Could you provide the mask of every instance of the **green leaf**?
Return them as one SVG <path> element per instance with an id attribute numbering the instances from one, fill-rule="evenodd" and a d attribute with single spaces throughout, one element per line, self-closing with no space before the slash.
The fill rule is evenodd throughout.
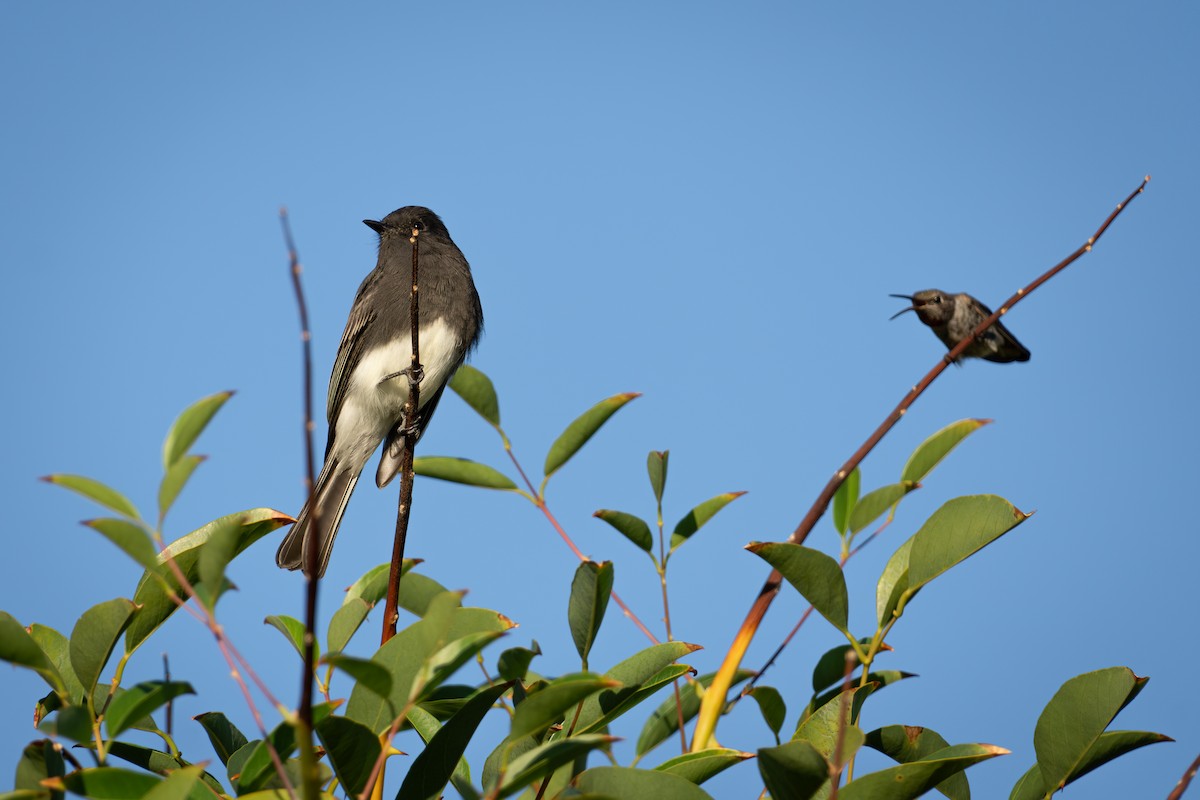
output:
<path id="1" fill-rule="evenodd" d="M 639 758 L 667 739 L 676 734 L 679 730 L 680 708 L 685 725 L 693 719 L 699 711 L 702 693 L 699 689 L 707 688 L 711 683 L 716 673 L 708 673 L 680 686 L 680 701 L 677 705 L 673 692 L 647 720 L 639 736 L 636 746 L 636 754 Z M 754 672 L 747 670 L 737 670 L 731 683 L 731 687 L 739 685 L 753 676 Z"/>
<path id="2" fill-rule="evenodd" d="M 704 750 L 685 753 L 665 761 L 654 768 L 655 771 L 667 772 L 683 778 L 694 784 L 699 785 L 715 775 L 748 759 L 753 758 L 754 754 L 727 748 L 712 748 Z"/>
<path id="3" fill-rule="evenodd" d="M 850 516 L 858 500 L 860 491 L 861 475 L 859 468 L 855 467 L 838 488 L 833 499 L 832 519 L 839 536 L 844 536 L 848 528 Z"/>
<path id="4" fill-rule="evenodd" d="M 364 686 L 356 686 L 352 691 L 344 714 L 379 734 L 408 702 L 415 682 L 426 663 L 442 649 L 446 642 L 453 642 L 473 634 L 484 632 L 500 633 L 511 629 L 513 622 L 497 612 L 479 608 L 453 608 L 462 596 L 457 593 L 446 593 L 445 602 L 452 604 L 449 610 L 450 625 L 448 634 L 440 623 L 430 618 L 441 603 L 431 604 L 430 614 L 399 632 L 377 650 L 371 659 L 386 669 L 392 675 L 392 686 L 387 698 L 382 699 Z"/>
<path id="5" fill-rule="evenodd" d="M 918 483 L 967 436 L 992 421 L 987 419 L 965 419 L 951 424 L 931 436 L 915 449 L 902 470 L 901 480 Z"/>
<path id="6" fill-rule="evenodd" d="M 206 458 L 201 455 L 184 455 L 179 458 L 167 469 L 161 482 L 158 493 L 159 519 L 163 520 L 195 470 Z"/>
<path id="7" fill-rule="evenodd" d="M 241 523 L 235 548 L 235 555 L 240 553 L 263 536 L 293 521 L 292 517 L 270 509 L 261 508 L 243 512 L 219 519 L 173 542 L 157 559 L 158 564 L 165 564 L 168 555 L 173 557 L 177 565 L 190 582 L 196 581 L 199 575 L 198 562 L 200 552 L 217 528 L 221 527 L 231 518 L 239 518 Z M 125 645 L 126 653 L 131 653 L 152 633 L 178 609 L 167 590 L 182 597 L 182 591 L 172 570 L 166 569 L 144 572 L 134 595 L 133 601 L 142 607 L 129 625 Z"/>
<path id="8" fill-rule="evenodd" d="M 868 673 L 863 686 L 856 688 L 863 689 L 870 689 L 870 692 L 864 691 L 854 697 L 853 703 L 855 707 L 854 718 L 858 718 L 859 712 L 858 708 L 869 695 L 902 680 L 917 677 L 915 673 L 893 670 L 880 670 Z M 841 694 L 843 688 L 839 685 L 819 695 L 810 701 L 801 717 L 801 724 L 821 708 Z"/>
<path id="9" fill-rule="evenodd" d="M 329 653 L 324 656 L 320 662 L 334 667 L 346 673 L 356 681 L 356 689 L 360 684 L 382 698 L 388 697 L 392 688 L 392 676 L 385 667 L 374 661 L 354 657 L 339 653 Z"/>
<path id="10" fill-rule="evenodd" d="M 666 481 L 669 451 L 652 451 L 648 454 L 647 469 L 650 482 L 657 503 L 661 506 Z"/>
<path id="11" fill-rule="evenodd" d="M 234 393 L 230 391 L 225 391 L 203 398 L 184 410 L 175 421 L 168 433 L 163 445 L 163 469 L 169 471 L 176 462 L 184 456 L 209 423 L 215 414 Z"/>
<path id="12" fill-rule="evenodd" d="M 357 797 L 364 789 L 382 748 L 379 737 L 361 724 L 342 716 L 331 715 L 315 726 L 316 733 L 325 749 L 335 773 L 342 787 L 350 797 Z"/>
<path id="13" fill-rule="evenodd" d="M 264 623 L 269 625 L 282 633 L 303 660 L 304 654 L 304 646 L 305 624 L 292 617 L 285 615 L 270 615 L 264 619 Z M 319 652 L 314 642 L 314 657 L 319 660 Z"/>
<path id="14" fill-rule="evenodd" d="M 773 687 L 761 686 L 756 686 L 748 693 L 757 703 L 763 718 L 774 735 L 778 744 L 779 734 L 786 717 L 786 705 L 779 691 Z"/>
<path id="15" fill-rule="evenodd" d="M 96 530 L 117 546 L 145 569 L 151 569 L 155 566 L 158 553 L 147 530 L 140 524 L 117 518 L 101 518 L 84 521 L 82 524 Z"/>
<path id="16" fill-rule="evenodd" d="M 500 427 L 500 415 L 497 395 L 492 382 L 488 376 L 473 366 L 463 364 L 449 381 L 450 388 L 462 398 L 468 405 L 493 426 Z"/>
<path id="17" fill-rule="evenodd" d="M 245 520 L 235 515 L 223 518 L 214 523 L 205 544 L 199 548 L 197 595 L 205 600 L 210 609 L 215 607 L 216 602 L 224 591 L 225 581 L 225 572 L 228 565 L 239 552 Z M 207 590 L 201 592 L 201 587 Z"/>
<path id="18" fill-rule="evenodd" d="M 451 778 L 482 719 L 504 693 L 513 686 L 511 682 L 485 688 L 473 696 L 460 710 L 443 725 L 413 762 L 396 796 L 396 800 L 424 800 L 438 797 Z"/>
<path id="19" fill-rule="evenodd" d="M 420 573 L 413 572 L 403 576 L 399 586 L 398 601 L 398 607 L 406 610 L 419 617 L 424 617 L 435 598 L 450 591 L 433 579 Z"/>
<path id="20" fill-rule="evenodd" d="M 203 768 L 196 766 L 188 766 L 173 771 L 164 779 L 143 796 L 143 800 L 184 800 L 191 795 L 203 773 Z M 211 797 L 210 792 L 203 792 L 199 797 Z"/>
<path id="21" fill-rule="evenodd" d="M 883 626 L 890 622 L 902 598 L 909 589 L 909 562 L 911 549 L 915 537 L 909 537 L 890 557 L 877 584 L 877 612 L 879 625 Z"/>
<path id="22" fill-rule="evenodd" d="M 51 798 L 51 793 L 40 783 L 48 778 L 62 777 L 65 773 L 64 759 L 52 740 L 42 739 L 30 743 L 23 748 L 22 756 L 17 765 L 14 784 L 14 793 L 6 796 L 16 798 L 16 792 L 34 792 L 29 797 Z M 62 797 L 62 792 L 54 792 L 53 799 L 58 800 Z"/>
<path id="23" fill-rule="evenodd" d="M 857 534 L 874 522 L 883 514 L 898 503 L 906 494 L 918 488 L 918 484 L 911 482 L 903 482 L 884 486 L 874 490 L 863 497 L 856 503 L 850 515 L 848 524 L 851 534 Z"/>
<path id="24" fill-rule="evenodd" d="M 1066 786 L 1091 771 L 1114 759 L 1131 751 L 1147 745 L 1175 740 L 1161 734 L 1142 731 L 1112 731 L 1101 734 L 1077 767 L 1066 780 Z M 1010 796 L 1010 800 L 1042 800 L 1053 792 L 1046 786 L 1039 766 L 1035 763 L 1022 777 L 1015 786 Z"/>
<path id="25" fill-rule="evenodd" d="M 1039 717 L 1034 734 L 1034 745 L 1043 781 L 1047 787 L 1057 791 L 1085 762 L 1088 755 L 1114 717 L 1140 690 L 1146 679 L 1140 678 L 1126 667 L 1113 667 L 1079 675 L 1065 682 L 1046 706 Z"/>
<path id="26" fill-rule="evenodd" d="M 144 797 L 163 780 L 159 777 L 145 773 L 113 767 L 94 767 L 70 772 L 61 779 L 64 788 L 72 793 L 97 800 L 124 800 Z"/>
<path id="27" fill-rule="evenodd" d="M 342 651 L 365 619 L 371 607 L 360 598 L 351 598 L 349 602 L 343 604 L 332 616 L 329 623 L 327 635 L 327 646 L 329 651 Z"/>
<path id="28" fill-rule="evenodd" d="M 619 663 L 605 673 L 604 677 L 620 684 L 622 688 L 606 690 L 585 700 L 575 728 L 576 733 L 584 733 L 601 728 L 642 700 L 650 692 L 662 686 L 662 671 L 678 659 L 701 648 L 697 645 L 674 641 L 651 646 Z"/>
<path id="29" fill-rule="evenodd" d="M 551 725 L 561 721 L 566 713 L 588 697 L 602 690 L 620 688 L 620 683 L 591 673 L 575 673 L 556 678 L 530 694 L 517 706 L 512 719 L 511 729 L 507 739 L 511 741 L 543 732 Z"/>
<path id="30" fill-rule="evenodd" d="M 181 758 L 162 751 L 121 741 L 114 741 L 109 744 L 109 754 L 164 777 L 183 768 L 193 767 L 193 765 Z M 198 771 L 198 777 L 215 792 L 223 795 L 225 791 L 220 782 L 199 767 L 195 767 Z"/>
<path id="31" fill-rule="evenodd" d="M 835 750 L 838 745 L 839 729 L 842 741 L 839 762 L 845 764 L 862 745 L 864 738 L 862 731 L 853 722 L 857 717 L 862 701 L 876 688 L 868 684 L 841 692 L 818 708 L 799 723 L 792 737 L 793 741 L 808 741 L 827 760 L 834 762 Z"/>
<path id="32" fill-rule="evenodd" d="M 356 599 L 360 599 L 373 607 L 381 600 L 385 598 L 390 575 L 390 563 L 384 563 L 371 568 L 349 587 L 343 600 L 343 605 L 349 604 Z M 421 563 L 421 559 L 405 559 L 402 563 L 402 576 L 406 576 L 417 564 Z"/>
<path id="33" fill-rule="evenodd" d="M 69 651 L 70 645 L 69 641 L 63 634 L 52 628 L 35 623 L 29 627 L 29 634 L 41 650 L 49 659 L 63 682 L 67 701 L 73 704 L 82 703 L 84 696 L 84 689 L 71 664 Z M 58 697 L 53 692 L 51 697 Z"/>
<path id="34" fill-rule="evenodd" d="M 515 758 L 509 763 L 499 787 L 497 797 L 502 798 L 510 796 L 534 782 L 552 773 L 560 766 L 572 762 L 593 750 L 606 747 L 616 740 L 616 737 L 600 734 L 585 734 L 557 740 L 536 747 Z"/>
<path id="35" fill-rule="evenodd" d="M 55 691 L 66 693 L 66 686 L 63 679 L 46 654 L 20 623 L 8 613 L 0 611 L 0 659 L 14 665 L 28 668 L 37 671 Z"/>
<path id="36" fill-rule="evenodd" d="M 414 459 L 414 473 L 426 477 L 484 488 L 512 491 L 517 491 L 517 486 L 507 476 L 490 466 L 466 459 L 440 456 L 423 456 Z"/>
<path id="37" fill-rule="evenodd" d="M 602 509 L 594 512 L 593 516 L 606 522 L 637 546 L 645 552 L 650 553 L 653 546 L 653 538 L 649 525 L 642 519 L 634 515 L 619 511 Z"/>
<path id="38" fill-rule="evenodd" d="M 174 698 L 186 694 L 195 694 L 191 684 L 184 682 L 149 681 L 137 684 L 116 695 L 110 703 L 104 716 L 109 738 L 114 738 Z"/>
<path id="39" fill-rule="evenodd" d="M 711 800 L 711 796 L 685 777 L 667 771 L 647 770 L 625 767 L 606 766 L 589 769 L 580 774 L 576 782 L 577 788 L 588 796 L 619 798 L 653 798 L 657 800 Z"/>
<path id="40" fill-rule="evenodd" d="M 909 584 L 911 589 L 919 589 L 937 577 L 1018 525 L 1030 516 L 1019 510 L 1006 500 L 994 495 L 977 495 L 951 499 L 936 511 L 915 534 L 909 558 Z"/>
<path id="41" fill-rule="evenodd" d="M 731 502 L 746 494 L 744 491 L 721 493 L 692 509 L 689 513 L 679 520 L 675 526 L 671 537 L 670 552 L 672 553 L 684 543 L 715 515 Z"/>
<path id="42" fill-rule="evenodd" d="M 86 694 L 90 696 L 94 690 L 104 667 L 107 663 L 120 636 L 129 624 L 137 609 L 129 599 L 115 598 L 92 607 L 81 616 L 75 625 L 70 638 L 70 658 L 73 669 L 83 687 Z"/>
<path id="43" fill-rule="evenodd" d="M 241 731 L 221 712 L 205 712 L 193 718 L 203 727 L 215 752 L 223 765 L 227 766 L 231 755 L 247 744 L 247 739 Z"/>
<path id="44" fill-rule="evenodd" d="M 502 652 L 497 661 L 497 672 L 502 680 L 511 681 L 517 680 L 524 681 L 527 676 L 530 664 L 536 655 L 541 655 L 541 651 L 536 641 L 534 641 L 531 648 L 511 648 Z"/>
<path id="45" fill-rule="evenodd" d="M 827 651 L 820 657 L 814 670 L 812 683 L 814 695 L 830 687 L 841 684 L 844 680 L 846 673 L 846 661 L 848 653 L 855 654 L 855 649 L 847 643 L 835 647 Z M 853 665 L 851 672 L 860 665 L 856 653 L 853 657 Z M 870 640 L 865 638 L 860 640 L 860 645 L 868 645 Z"/>
<path id="46" fill-rule="evenodd" d="M 819 551 L 789 542 L 773 543 L 755 542 L 746 548 L 768 562 L 825 618 L 840 631 L 848 635 L 848 594 L 842 571 L 834 559 Z"/>
<path id="47" fill-rule="evenodd" d="M 138 520 L 140 516 L 136 508 L 125 496 L 104 484 L 83 476 L 64 474 L 52 474 L 41 479 L 47 482 L 71 490 L 116 513 Z"/>
<path id="48" fill-rule="evenodd" d="M 603 400 L 574 420 L 554 442 L 548 452 L 544 466 L 544 473 L 546 480 L 565 464 L 597 431 L 614 413 L 630 401 L 640 396 L 640 393 L 622 393 Z"/>
<path id="49" fill-rule="evenodd" d="M 891 725 L 872 731 L 866 735 L 865 744 L 902 764 L 924 759 L 936 752 L 950 746 L 942 736 L 929 728 L 898 725 Z M 960 772 L 948 778 L 933 788 L 951 800 L 970 800 L 970 790 L 966 776 Z"/>
<path id="50" fill-rule="evenodd" d="M 277 774 L 268 749 L 264 741 L 259 740 L 248 744 L 250 751 L 248 755 L 241 756 L 242 750 L 237 751 L 230 759 L 228 766 L 231 772 L 238 766 L 239 777 L 236 782 L 238 795 L 242 795 L 268 787 Z M 275 727 L 268 737 L 280 759 L 285 761 L 296 749 L 295 727 L 289 721 L 284 721 Z M 322 703 L 313 706 L 313 724 L 315 729 L 332 711 L 332 703 Z"/>
<path id="51" fill-rule="evenodd" d="M 62 706 L 53 717 L 43 721 L 38 728 L 51 735 L 65 738 L 80 744 L 89 746 L 93 744 L 93 735 L 94 717 L 86 705 L 76 706 Z"/>
<path id="52" fill-rule="evenodd" d="M 816 797 L 829 778 L 829 763 L 808 741 L 789 741 L 781 746 L 759 749 L 757 753 L 760 774 L 772 800 L 807 800 Z"/>
<path id="53" fill-rule="evenodd" d="M 609 561 L 598 563 L 584 560 L 577 569 L 572 584 L 568 607 L 569 628 L 585 670 L 587 668 L 588 656 L 598 633 L 609 601 L 614 579 L 613 563 Z"/>
<path id="54" fill-rule="evenodd" d="M 1010 752 L 1003 748 L 982 744 L 961 744 L 942 749 L 921 760 L 882 770 L 859 777 L 844 786 L 838 795 L 841 800 L 913 800 L 971 765 Z"/>

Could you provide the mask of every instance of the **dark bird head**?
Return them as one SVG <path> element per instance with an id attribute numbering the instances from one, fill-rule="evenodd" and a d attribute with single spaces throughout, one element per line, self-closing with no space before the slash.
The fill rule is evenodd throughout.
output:
<path id="1" fill-rule="evenodd" d="M 427 235 L 450 238 L 448 232 L 439 216 L 429 209 L 421 206 L 407 206 L 389 213 L 382 221 L 362 220 L 366 225 L 380 235 L 382 239 L 397 235 L 410 238 L 414 229 L 418 231 L 418 235 Z"/>
<path id="2" fill-rule="evenodd" d="M 956 297 L 941 291 L 932 289 L 918 292 L 913 295 L 892 294 L 890 296 L 911 301 L 912 305 L 902 310 L 890 318 L 894 319 L 908 311 L 915 311 L 922 322 L 928 326 L 937 327 L 947 324 L 954 315 Z"/>

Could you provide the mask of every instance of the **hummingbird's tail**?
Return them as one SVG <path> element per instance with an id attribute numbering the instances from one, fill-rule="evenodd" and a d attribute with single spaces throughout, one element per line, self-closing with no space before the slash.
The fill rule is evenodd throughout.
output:
<path id="1" fill-rule="evenodd" d="M 317 547 L 317 578 L 324 575 L 341 520 L 358 479 L 360 472 L 340 469 L 336 461 L 330 461 L 323 469 L 318 479 L 311 498 L 301 511 L 296 522 L 279 547 L 275 560 L 279 567 L 290 570 L 302 569 L 308 574 L 307 547 L 311 538 Z M 310 537 L 308 528 L 315 523 L 316 527 L 315 536 Z"/>

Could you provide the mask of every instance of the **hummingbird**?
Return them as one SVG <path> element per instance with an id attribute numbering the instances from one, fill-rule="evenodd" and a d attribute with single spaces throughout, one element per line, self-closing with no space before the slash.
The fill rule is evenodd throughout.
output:
<path id="1" fill-rule="evenodd" d="M 929 327 L 950 350 L 993 313 L 989 308 L 971 295 L 964 293 L 952 294 L 933 289 L 918 292 L 912 295 L 894 294 L 889 296 L 910 300 L 912 305 L 893 315 L 892 320 L 908 311 L 914 311 L 922 322 Z M 1004 325 L 997 321 L 977 337 L 965 350 L 961 357 L 975 357 L 999 363 L 1024 362 L 1030 360 L 1030 353 L 1011 333 Z"/>

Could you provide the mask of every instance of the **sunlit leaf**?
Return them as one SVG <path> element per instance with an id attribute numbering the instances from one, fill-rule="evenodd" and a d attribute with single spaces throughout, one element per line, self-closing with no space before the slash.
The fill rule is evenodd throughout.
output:
<path id="1" fill-rule="evenodd" d="M 231 771 L 241 762 L 237 782 L 238 794 L 243 796 L 248 792 L 266 788 L 276 774 L 275 768 L 266 744 L 262 740 L 246 745 L 252 749 L 246 757 L 239 757 L 243 750 L 238 751 L 231 757 L 228 765 Z M 287 759 L 296 749 L 296 730 L 293 724 L 285 720 L 275 727 L 269 735 L 269 739 L 280 759 Z M 321 703 L 312 707 L 314 728 L 332 713 L 333 706 L 329 703 Z"/>
<path id="2" fill-rule="evenodd" d="M 514 491 L 518 488 L 507 476 L 490 466 L 466 459 L 440 456 L 425 456 L 414 459 L 414 474 L 426 477 L 484 488 Z"/>
<path id="3" fill-rule="evenodd" d="M 681 642 L 668 642 L 651 646 L 626 659 L 604 673 L 604 677 L 621 684 L 622 688 L 606 690 L 588 698 L 584 703 L 576 724 L 576 732 L 586 732 L 598 729 L 628 710 L 645 696 L 643 690 L 648 687 L 657 688 L 662 677 L 661 672 L 678 659 L 700 648 L 700 646 Z"/>
<path id="4" fill-rule="evenodd" d="M 569 763 L 593 750 L 609 746 L 616 738 L 601 734 L 583 734 L 564 739 L 556 740 L 536 747 L 516 757 L 508 764 L 496 796 L 502 798 L 512 795 L 539 779 L 548 776 L 561 765 Z"/>
<path id="5" fill-rule="evenodd" d="M 814 670 L 812 684 L 814 693 L 818 693 L 830 687 L 843 682 L 846 674 L 846 665 L 847 655 L 851 653 L 852 663 L 851 672 L 860 665 L 853 647 L 847 643 L 830 649 L 820 657 Z M 864 645 L 869 644 L 869 639 L 862 639 L 859 643 Z"/>
<path id="6" fill-rule="evenodd" d="M 889 559 L 877 584 L 877 617 L 880 625 L 886 625 L 892 618 L 902 597 L 909 587 L 909 559 L 914 537 L 911 537 L 898 547 Z"/>
<path id="7" fill-rule="evenodd" d="M 158 553 L 147 530 L 137 523 L 117 518 L 101 518 L 84 521 L 83 524 L 99 532 L 116 545 L 145 569 L 151 569 L 155 566 Z"/>
<path id="8" fill-rule="evenodd" d="M 717 774 L 748 759 L 753 758 L 753 754 L 727 748 L 711 748 L 704 750 L 685 753 L 663 762 L 654 768 L 656 771 L 667 772 L 678 776 L 698 785 Z"/>
<path id="9" fill-rule="evenodd" d="M 832 521 L 839 535 L 845 535 L 848 528 L 850 515 L 854 509 L 859 497 L 861 477 L 860 469 L 856 467 L 844 480 L 838 488 L 833 498 L 832 511 Z"/>
<path id="10" fill-rule="evenodd" d="M 365 619 L 371 607 L 360 598 L 351 598 L 349 602 L 343 604 L 332 616 L 329 623 L 327 635 L 327 646 L 330 651 L 342 651 Z"/>
<path id="11" fill-rule="evenodd" d="M 91 695 L 107 662 L 122 633 L 130 623 L 138 608 L 126 598 L 115 598 L 94 606 L 84 613 L 75 624 L 70 639 L 70 658 L 73 669 L 83 687 L 86 694 Z"/>
<path id="12" fill-rule="evenodd" d="M 647 469 L 649 478 L 657 503 L 661 505 L 666 481 L 669 456 L 669 451 L 652 451 L 648 454 L 647 463 Z"/>
<path id="13" fill-rule="evenodd" d="M 292 617 L 285 615 L 270 615 L 264 619 L 264 623 L 269 625 L 282 633 L 300 657 L 304 658 L 304 646 L 305 624 Z M 314 656 L 319 660 L 319 652 L 317 648 L 317 643 L 314 642 Z"/>
<path id="14" fill-rule="evenodd" d="M 173 699 L 184 694 L 196 694 L 190 684 L 185 682 L 150 681 L 137 684 L 116 695 L 110 703 L 104 718 L 110 739 L 114 738 L 135 724 L 140 720 Z"/>
<path id="15" fill-rule="evenodd" d="M 500 427 L 500 415 L 497 396 L 493 383 L 487 375 L 473 366 L 463 364 L 449 381 L 450 388 L 462 398 L 468 405 L 493 426 Z"/>
<path id="16" fill-rule="evenodd" d="M 1065 786 L 1086 774 L 1112 760 L 1131 751 L 1150 744 L 1175 741 L 1165 735 L 1143 731 L 1110 731 L 1102 734 L 1066 780 Z M 1009 800 L 1042 800 L 1052 792 L 1045 784 L 1039 766 L 1035 763 L 1022 777 L 1014 787 Z"/>
<path id="17" fill-rule="evenodd" d="M 165 777 L 183 768 L 194 766 L 178 756 L 143 746 L 121 741 L 109 742 L 108 751 L 110 755 L 141 767 L 146 770 Z M 222 794 L 226 792 L 224 788 L 213 776 L 196 766 L 199 771 L 198 776 L 213 791 Z"/>
<path id="18" fill-rule="evenodd" d="M 497 661 L 497 671 L 501 679 L 506 681 L 525 680 L 531 663 L 534 657 L 541 654 L 541 649 L 534 640 L 531 648 L 524 648 L 520 647 L 508 649 L 502 652 Z"/>
<path id="19" fill-rule="evenodd" d="M 823 756 L 808 741 L 796 740 L 774 747 L 758 749 L 757 760 L 760 774 L 772 800 L 809 800 L 816 797 L 829 778 L 829 765 Z"/>
<path id="20" fill-rule="evenodd" d="M 221 712 L 205 712 L 193 718 L 202 725 L 214 750 L 223 764 L 227 765 L 232 754 L 247 744 L 247 739 L 241 731 Z"/>
<path id="21" fill-rule="evenodd" d="M 580 774 L 576 782 L 577 788 L 588 796 L 619 798 L 653 798 L 657 800 L 711 800 L 711 796 L 690 780 L 671 771 L 647 770 L 625 767 L 603 766 L 589 769 Z"/>
<path id="22" fill-rule="evenodd" d="M 841 568 L 833 558 L 819 551 L 799 545 L 786 542 L 774 543 L 752 543 L 746 548 L 769 563 L 825 618 L 840 631 L 848 635 L 848 594 Z"/>
<path id="23" fill-rule="evenodd" d="M 163 446 L 163 462 L 164 470 L 169 470 L 188 450 L 200 435 L 216 413 L 234 393 L 227 390 L 204 398 L 184 410 L 176 420 L 169 431 Z"/>
<path id="24" fill-rule="evenodd" d="M 698 505 L 677 522 L 672 533 L 670 547 L 672 553 L 684 543 L 715 515 L 731 502 L 747 493 L 743 491 L 720 494 Z"/>
<path id="25" fill-rule="evenodd" d="M 871 731 L 866 735 L 865 744 L 902 764 L 924 759 L 936 752 L 950 746 L 942 736 L 929 728 L 898 725 L 891 725 Z M 951 800 L 970 800 L 970 790 L 966 776 L 960 772 L 951 776 L 934 787 L 939 792 Z"/>
<path id="26" fill-rule="evenodd" d="M 653 545 L 652 533 L 648 524 L 638 516 L 619 511 L 602 509 L 593 513 L 593 516 L 606 522 L 634 544 L 647 553 L 651 552 Z"/>
<path id="27" fill-rule="evenodd" d="M 945 503 L 926 521 L 913 537 L 913 544 L 909 556 L 909 589 L 918 589 L 1023 522 L 1030 516 L 1019 510 L 1006 500 L 994 495 L 978 495 L 955 498 Z"/>
<path id="28" fill-rule="evenodd" d="M 83 476 L 64 474 L 54 474 L 41 478 L 47 482 L 71 490 L 116 513 L 138 520 L 140 516 L 136 508 L 125 496 L 113 489 L 97 481 Z"/>
<path id="29" fill-rule="evenodd" d="M 614 578 L 613 562 L 607 561 L 600 563 L 584 560 L 577 569 L 572 584 L 568 607 L 568 620 L 572 637 L 585 669 L 587 668 L 588 656 L 604 617 L 612 589 Z"/>
<path id="30" fill-rule="evenodd" d="M 932 435 L 916 448 L 906 463 L 902 471 L 901 480 L 918 483 L 967 436 L 992 421 L 987 419 L 964 419 L 950 425 Z"/>
<path id="31" fill-rule="evenodd" d="M 163 520 L 171 507 L 197 467 L 205 460 L 205 456 L 199 455 L 184 455 L 177 459 L 166 471 L 160 484 L 158 495 L 159 517 Z"/>
<path id="32" fill-rule="evenodd" d="M 843 787 L 838 796 L 843 800 L 913 800 L 971 765 L 1010 752 L 1003 748 L 984 744 L 961 744 L 942 749 L 921 760 L 889 768 L 857 777 Z"/>
<path id="33" fill-rule="evenodd" d="M 618 688 L 620 683 L 591 673 L 574 673 L 554 679 L 538 690 L 530 694 L 516 707 L 508 737 L 509 741 L 541 732 L 551 725 L 561 720 L 568 709 L 572 709 L 586 698 L 602 690 Z"/>
<path id="34" fill-rule="evenodd" d="M 363 725 L 340 715 L 331 715 L 315 726 L 315 730 L 324 748 L 342 788 L 352 797 L 357 797 L 364 789 L 382 748 L 379 737 Z"/>
<path id="35" fill-rule="evenodd" d="M 566 463 L 597 431 L 614 413 L 631 400 L 639 397 L 641 393 L 622 393 L 606 399 L 600 402 L 574 420 L 550 447 L 544 465 L 544 474 L 547 479 Z"/>
<path id="36" fill-rule="evenodd" d="M 40 649 L 50 660 L 62 681 L 65 689 L 66 698 L 69 702 L 77 704 L 82 702 L 85 692 L 82 684 L 76 675 L 70 661 L 70 643 L 66 636 L 52 628 L 35 623 L 30 626 L 28 633 Z M 0 629 L 0 638 L 5 634 Z"/>
<path id="37" fill-rule="evenodd" d="M 340 653 L 329 653 L 322 658 L 320 663 L 332 666 L 344 672 L 356 681 L 356 689 L 360 685 L 373 692 L 381 698 L 389 697 L 392 687 L 392 675 L 385 667 L 374 661 L 359 658 Z"/>
<path id="38" fill-rule="evenodd" d="M 856 534 L 870 525 L 891 508 L 908 493 L 919 487 L 917 483 L 910 482 L 902 482 L 881 487 L 870 492 L 861 498 L 855 505 L 850 515 L 848 525 L 851 533 Z"/>
<path id="39" fill-rule="evenodd" d="M 680 701 L 677 705 L 673 692 L 650 716 L 643 727 L 636 744 L 636 754 L 640 757 L 667 739 L 677 734 L 681 715 L 685 725 L 693 719 L 699 711 L 703 689 L 709 686 L 717 673 L 706 674 L 680 685 Z M 752 671 L 740 669 L 734 674 L 731 687 L 739 685 L 754 675 Z"/>

